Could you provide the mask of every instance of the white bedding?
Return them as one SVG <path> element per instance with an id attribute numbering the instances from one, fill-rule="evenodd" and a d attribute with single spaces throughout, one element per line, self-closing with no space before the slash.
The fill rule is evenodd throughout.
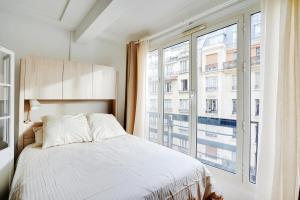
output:
<path id="1" fill-rule="evenodd" d="M 10 194 L 10 199 L 15 200 L 58 200 L 62 199 L 66 200 L 70 199 L 75 200 L 87 199 L 92 200 L 129 199 L 127 200 L 142 199 L 156 199 L 155 192 L 159 191 L 163 188 L 166 188 L 180 180 L 200 181 L 200 187 L 202 197 L 206 186 L 206 181 L 209 174 L 201 163 L 195 159 L 167 148 L 138 138 L 130 135 L 125 135 L 97 142 L 69 144 L 46 149 L 42 149 L 33 145 L 26 147 L 20 155 Z"/>

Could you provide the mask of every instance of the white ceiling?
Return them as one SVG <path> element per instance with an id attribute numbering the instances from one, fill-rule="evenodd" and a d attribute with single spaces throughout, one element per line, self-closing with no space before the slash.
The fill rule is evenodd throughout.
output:
<path id="1" fill-rule="evenodd" d="M 111 0 L 70 0 L 69 5 L 67 0 L 0 0 L 0 12 L 7 12 L 16 15 L 29 17 L 40 21 L 44 23 L 49 23 L 63 28 L 69 30 L 76 31 L 80 28 L 80 33 L 78 38 L 87 32 L 95 38 L 104 38 L 120 42 L 139 39 L 146 36 L 151 35 L 184 21 L 207 10 L 227 2 L 238 1 L 244 0 Z M 106 2 L 105 7 L 99 8 L 99 13 L 94 10 L 100 2 Z M 64 16 L 61 22 L 59 19 L 68 3 Z M 98 15 L 95 17 L 95 12 Z"/>
<path id="2" fill-rule="evenodd" d="M 96 0 L 70 0 L 66 10 L 63 17 L 61 22 L 59 19 L 63 12 L 64 8 L 69 0 L 0 0 L 0 12 L 4 12 L 9 13 L 23 17 L 25 16 L 35 20 L 37 20 L 45 23 L 49 23 L 59 27 L 61 27 L 67 30 L 74 30 L 96 2 Z"/>

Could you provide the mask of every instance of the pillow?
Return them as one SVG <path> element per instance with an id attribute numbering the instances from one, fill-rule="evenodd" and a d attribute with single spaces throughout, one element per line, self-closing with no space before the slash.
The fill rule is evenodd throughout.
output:
<path id="1" fill-rule="evenodd" d="M 35 136 L 35 142 L 36 144 L 41 146 L 43 143 L 43 127 L 41 126 L 39 127 L 33 127 L 33 131 Z"/>
<path id="2" fill-rule="evenodd" d="M 67 144 L 71 143 L 88 142 L 92 141 L 91 137 L 88 123 L 86 118 L 84 114 L 73 115 L 57 116 L 46 116 L 42 118 L 43 124 L 43 144 L 42 149 L 47 148 L 53 146 Z"/>
<path id="3" fill-rule="evenodd" d="M 106 139 L 118 136 L 125 135 L 126 133 L 122 126 L 119 123 L 114 116 L 110 114 L 97 113 L 93 113 L 88 115 L 87 116 L 90 127 L 91 133 L 94 141 L 99 141 L 103 139 Z"/>

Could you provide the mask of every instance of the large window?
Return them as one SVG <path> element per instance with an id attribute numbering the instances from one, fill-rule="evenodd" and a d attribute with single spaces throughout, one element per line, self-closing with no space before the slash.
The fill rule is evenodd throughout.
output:
<path id="1" fill-rule="evenodd" d="M 232 77 L 237 75 L 236 65 L 232 65 L 228 68 L 228 62 L 237 58 L 232 56 L 223 56 L 218 59 L 211 56 L 216 54 L 223 55 L 228 55 L 228 52 L 237 52 L 237 41 L 233 36 L 237 31 L 237 25 L 233 23 L 233 25 L 199 36 L 196 41 L 197 41 L 197 97 L 198 108 L 197 113 L 198 120 L 197 127 L 197 158 L 207 164 L 231 172 L 235 172 L 236 168 L 236 138 L 232 137 L 234 128 L 236 130 L 236 117 L 232 115 L 232 99 L 236 99 L 237 95 L 230 86 Z M 206 82 L 214 82 L 217 78 L 219 81 L 219 92 L 213 95 L 204 85 L 202 80 L 206 80 Z M 209 70 L 211 73 L 203 73 L 203 69 L 212 63 L 218 67 L 216 71 Z M 206 149 L 216 149 L 215 159 L 212 159 L 212 156 L 206 153 Z M 213 140 L 204 133 L 209 131 L 219 136 Z M 207 42 L 220 35 L 223 36 L 216 42 Z M 211 80 L 211 74 L 215 80 Z M 207 55 L 211 55 L 209 60 Z"/>
<path id="2" fill-rule="evenodd" d="M 196 158 L 218 173 L 230 174 L 228 176 L 239 177 L 233 180 L 247 180 L 240 177 L 249 177 L 248 183 L 256 183 L 257 150 L 260 108 L 260 37 L 260 12 L 242 17 L 238 17 L 217 25 L 169 43 L 160 45 L 149 53 L 149 59 L 148 72 L 147 92 L 149 123 L 149 139 L 153 141 L 183 153 L 188 154 Z M 151 77 L 156 74 L 156 78 Z"/>
<path id="3" fill-rule="evenodd" d="M 159 112 L 158 105 L 159 101 L 158 96 L 159 77 L 158 66 L 158 52 L 156 49 L 155 51 L 149 52 L 148 56 L 147 71 L 147 101 L 147 116 L 148 132 L 148 136 L 149 140 L 154 142 L 158 142 L 158 136 L 159 122 L 158 124 L 159 116 Z"/>
<path id="4" fill-rule="evenodd" d="M 188 84 L 189 74 L 187 66 L 188 66 L 189 52 L 189 41 L 171 46 L 167 48 L 163 49 L 163 66 L 166 71 L 172 71 L 174 76 L 170 77 L 168 73 L 165 73 L 164 80 L 165 84 L 170 84 L 173 91 L 171 95 L 169 92 L 168 87 L 165 88 L 164 93 L 164 122 L 163 145 L 167 146 L 174 149 L 184 153 L 188 153 L 188 134 L 186 134 L 189 130 L 189 105 Z M 168 69 L 171 64 L 172 69 Z M 186 73 L 179 73 L 184 71 Z M 183 130 L 185 130 L 183 135 Z"/>
<path id="5" fill-rule="evenodd" d="M 261 21 L 261 13 L 256 13 L 251 15 L 251 20 L 250 27 L 251 31 L 250 42 L 250 78 L 251 82 L 250 87 L 250 102 L 251 100 L 250 127 L 251 134 L 250 141 L 250 168 L 249 172 L 250 176 L 250 182 L 256 183 L 257 158 L 258 144 L 259 119 L 260 109 L 260 71 L 262 66 L 260 64 L 260 39 L 261 31 L 260 33 Z"/>

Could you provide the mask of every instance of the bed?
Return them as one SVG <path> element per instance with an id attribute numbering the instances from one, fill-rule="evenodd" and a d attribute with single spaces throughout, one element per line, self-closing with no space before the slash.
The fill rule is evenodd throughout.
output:
<path id="1" fill-rule="evenodd" d="M 198 161 L 190 157 L 154 143 L 146 141 L 128 134 L 126 135 L 104 140 L 100 142 L 78 143 L 59 146 L 46 149 L 42 149 L 34 144 L 27 146 L 20 155 L 10 194 L 10 200 L 35 200 L 82 199 L 145 199 L 149 200 L 156 199 L 187 199 L 191 192 L 196 199 L 208 199 L 209 194 L 212 194 L 210 175 L 204 166 Z"/>
<path id="2" fill-rule="evenodd" d="M 38 84 L 31 84 L 33 75 L 25 72 L 31 71 L 35 77 L 39 77 L 41 73 L 50 73 L 53 65 L 45 66 L 45 64 L 54 62 L 53 60 L 31 57 L 27 57 L 21 60 L 20 102 L 19 107 L 18 159 L 15 174 L 10 189 L 10 200 L 108 200 L 133 200 L 137 199 L 154 200 L 158 199 L 165 200 L 202 200 L 217 199 L 214 190 L 210 175 L 206 169 L 198 160 L 165 147 L 131 135 L 127 134 L 115 118 L 118 114 L 117 91 L 117 72 L 111 67 L 90 65 L 92 76 L 97 78 L 96 82 L 85 87 L 95 90 L 90 97 L 84 92 L 73 91 L 76 96 L 68 98 L 67 94 L 61 93 L 57 97 L 49 92 L 48 83 Z M 61 89 L 65 82 L 75 83 L 73 89 L 82 78 L 80 73 L 65 74 L 67 70 L 63 70 L 56 73 L 56 86 Z M 86 65 L 80 66 L 70 66 L 70 71 L 86 70 Z M 33 109 L 32 100 L 40 102 L 39 109 Z M 44 116 L 52 116 L 52 122 L 44 121 Z M 60 79 L 68 74 L 69 80 Z M 105 87 L 92 87 L 92 85 L 105 85 Z M 56 120 L 56 117 L 62 115 L 61 119 Z M 53 120 L 59 124 L 53 125 Z M 58 123 L 66 121 L 63 125 Z M 62 92 L 70 92 L 68 89 Z"/>

